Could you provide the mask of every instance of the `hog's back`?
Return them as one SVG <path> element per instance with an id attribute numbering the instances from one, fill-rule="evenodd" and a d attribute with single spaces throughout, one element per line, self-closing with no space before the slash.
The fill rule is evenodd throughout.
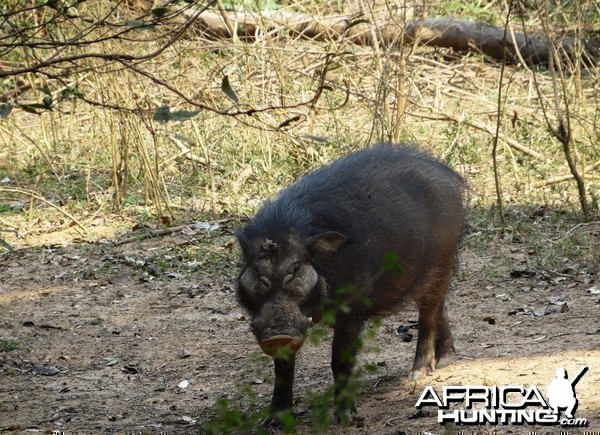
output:
<path id="1" fill-rule="evenodd" d="M 434 279 L 451 268 L 463 223 L 463 211 L 462 196 L 464 185 L 462 178 L 448 167 L 411 147 L 382 144 L 347 156 L 309 174 L 281 192 L 276 201 L 290 212 L 296 212 L 308 217 L 311 235 L 324 231 L 334 230 L 343 234 L 349 239 L 322 267 L 322 272 L 332 289 L 353 285 L 371 296 L 375 303 L 374 312 L 386 310 L 420 287 L 425 281 Z M 404 271 L 403 275 L 382 274 L 382 262 L 386 254 L 393 253 Z"/>

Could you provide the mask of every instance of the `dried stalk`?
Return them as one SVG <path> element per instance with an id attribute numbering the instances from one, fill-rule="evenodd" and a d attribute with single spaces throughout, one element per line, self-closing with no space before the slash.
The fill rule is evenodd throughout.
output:
<path id="1" fill-rule="evenodd" d="M 552 135 L 561 143 L 563 152 L 570 171 L 576 182 L 581 209 L 585 218 L 590 215 L 590 209 L 587 200 L 584 181 L 578 171 L 571 152 L 571 145 L 573 140 L 572 135 L 570 110 L 567 95 L 567 86 L 564 77 L 562 66 L 559 61 L 560 57 L 549 26 L 548 12 L 549 8 L 548 2 L 545 1 L 544 15 L 541 20 L 548 42 L 550 48 L 549 55 L 549 72 L 553 89 L 554 104 L 557 120 L 557 126 L 552 122 L 545 107 L 542 94 L 537 79 L 537 73 L 533 72 L 533 80 L 535 89 L 538 96 L 544 119 Z M 522 16 L 521 18 L 522 26 L 524 30 L 525 37 L 527 38 L 526 28 Z M 561 108 L 561 96 L 564 104 L 564 114 Z"/>
<path id="2" fill-rule="evenodd" d="M 534 183 L 532 187 L 535 188 L 539 188 L 558 183 L 571 180 L 573 179 L 573 175 L 571 174 L 567 174 L 550 178 L 545 180 Z M 583 178 L 595 180 L 600 178 L 600 176 L 592 175 L 585 176 L 594 171 L 598 168 L 600 168 L 600 161 L 586 167 L 582 170 L 582 174 Z"/>
<path id="3" fill-rule="evenodd" d="M 28 190 L 20 188 L 14 187 L 0 187 L 0 192 L 15 193 L 29 196 L 31 198 L 36 199 L 46 204 L 55 209 L 68 218 L 76 225 L 85 233 L 87 234 L 87 229 L 82 225 L 80 221 L 73 216 L 68 212 L 64 210 L 60 207 L 54 204 L 35 192 Z"/>
<path id="4" fill-rule="evenodd" d="M 495 135 L 495 130 L 490 126 L 474 121 L 461 118 L 460 116 L 447 113 L 438 112 L 437 114 L 432 114 L 412 112 L 412 116 L 420 117 L 425 119 L 438 120 L 443 120 L 452 121 L 458 124 L 465 124 L 478 130 L 483 131 L 493 136 Z M 512 148 L 538 160 L 543 162 L 545 159 L 543 155 L 521 144 L 514 139 L 508 138 L 501 134 L 499 134 L 499 138 Z"/>

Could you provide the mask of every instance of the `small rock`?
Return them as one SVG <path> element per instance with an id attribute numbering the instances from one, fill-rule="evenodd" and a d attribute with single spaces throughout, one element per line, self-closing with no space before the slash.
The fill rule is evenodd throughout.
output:
<path id="1" fill-rule="evenodd" d="M 407 325 L 400 324 L 397 329 L 397 331 L 399 334 L 408 332 L 409 329 Z"/>
<path id="2" fill-rule="evenodd" d="M 409 331 L 409 329 L 417 329 L 418 327 L 418 322 L 412 321 L 409 320 L 406 324 L 400 324 L 396 330 L 399 334 L 405 333 Z"/>
<path id="3" fill-rule="evenodd" d="M 161 273 L 160 272 L 158 268 L 153 265 L 147 265 L 145 269 L 147 273 L 151 276 L 155 277 L 159 277 Z"/>
<path id="4" fill-rule="evenodd" d="M 196 420 L 191 417 L 187 416 L 182 416 L 181 419 L 183 421 L 191 425 L 192 425 L 196 424 Z"/>
<path id="5" fill-rule="evenodd" d="M 504 294 L 500 294 L 496 295 L 496 299 L 497 298 L 503 301 L 507 301 L 511 299 L 512 298 L 508 295 L 503 293 Z"/>
<path id="6" fill-rule="evenodd" d="M 59 371 L 56 367 L 50 366 L 41 366 L 37 365 L 32 367 L 32 373 L 35 374 L 45 376 L 53 376 L 61 372 Z"/>
<path id="7" fill-rule="evenodd" d="M 189 357 L 193 355 L 189 352 L 189 351 L 184 348 L 183 348 L 179 350 L 178 355 L 180 359 L 188 358 Z"/>
<path id="8" fill-rule="evenodd" d="M 549 305 L 542 308 L 533 311 L 534 316 L 538 317 L 542 317 L 546 315 L 554 313 L 558 311 L 556 307 L 551 305 Z"/>
<path id="9" fill-rule="evenodd" d="M 600 294 L 600 289 L 599 289 L 595 286 L 592 287 L 587 289 L 586 292 L 590 294 L 595 295 Z"/>
<path id="10" fill-rule="evenodd" d="M 123 284 L 130 280 L 130 274 L 126 272 L 121 274 L 114 276 L 108 278 L 108 282 L 113 285 L 116 285 Z"/>

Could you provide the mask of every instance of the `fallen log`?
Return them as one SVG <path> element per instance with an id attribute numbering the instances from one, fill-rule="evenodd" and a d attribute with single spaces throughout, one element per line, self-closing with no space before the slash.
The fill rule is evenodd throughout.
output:
<path id="1" fill-rule="evenodd" d="M 421 45 L 449 48 L 459 52 L 478 52 L 498 60 L 506 59 L 506 63 L 516 63 L 522 60 L 531 65 L 548 63 L 553 47 L 546 37 L 537 34 L 527 35 L 521 32 L 509 31 L 505 43 L 505 29 L 484 23 L 452 18 L 435 18 L 417 19 L 404 23 L 400 20 L 392 18 L 384 22 L 374 23 L 361 17 L 336 16 L 318 17 L 282 10 L 257 12 L 245 11 L 224 11 L 206 10 L 197 17 L 194 28 L 204 37 L 212 39 L 237 39 L 249 42 L 256 40 L 268 34 L 275 36 L 284 34 L 293 37 L 318 40 L 344 40 L 354 44 L 366 46 L 374 44 L 374 35 L 379 46 L 390 48 L 413 43 Z M 575 38 L 563 37 L 559 44 L 559 49 L 570 58 L 576 54 L 577 47 Z M 589 52 L 589 59 L 595 57 Z"/>

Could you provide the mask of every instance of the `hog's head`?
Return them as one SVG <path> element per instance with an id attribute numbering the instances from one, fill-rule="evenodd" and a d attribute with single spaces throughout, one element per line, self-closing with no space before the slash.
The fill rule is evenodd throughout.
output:
<path id="1" fill-rule="evenodd" d="M 240 302 L 252 315 L 252 330 L 258 341 L 262 350 L 269 356 L 275 356 L 281 352 L 295 354 L 303 344 L 306 331 L 313 321 L 319 321 L 323 301 L 327 297 L 328 287 L 323 277 L 319 275 L 321 262 L 327 262 L 327 258 L 342 245 L 346 242 L 346 237 L 337 232 L 329 231 L 309 238 L 294 231 L 282 238 L 256 237 L 248 240 L 241 231 L 237 233 L 238 240 L 242 249 L 243 265 L 238 281 L 237 295 Z"/>

